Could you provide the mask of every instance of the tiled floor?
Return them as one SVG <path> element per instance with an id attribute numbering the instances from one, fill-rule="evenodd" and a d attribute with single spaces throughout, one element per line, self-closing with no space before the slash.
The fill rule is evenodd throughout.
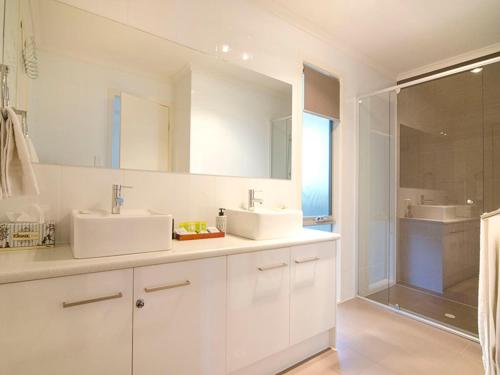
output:
<path id="1" fill-rule="evenodd" d="M 477 335 L 478 330 L 477 325 L 477 307 L 458 302 L 442 296 L 400 284 L 396 284 L 389 288 L 366 297 L 386 305 L 389 300 L 392 305 L 398 304 L 402 310 L 410 311 L 465 331 Z M 455 318 L 449 318 L 444 314 L 452 314 Z"/>
<path id="2" fill-rule="evenodd" d="M 478 276 L 464 281 L 445 289 L 444 293 L 444 297 L 476 307 L 478 302 L 479 281 Z"/>
<path id="3" fill-rule="evenodd" d="M 361 299 L 355 299 L 339 305 L 337 324 L 337 351 L 330 350 L 289 371 L 286 375 L 338 375 L 342 374 L 371 375 L 414 375 L 478 375 L 483 374 L 479 344 L 400 315 Z"/>

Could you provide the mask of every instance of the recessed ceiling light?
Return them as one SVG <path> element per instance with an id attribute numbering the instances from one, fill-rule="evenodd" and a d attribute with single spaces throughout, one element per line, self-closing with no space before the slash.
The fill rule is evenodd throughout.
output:
<path id="1" fill-rule="evenodd" d="M 228 53 L 230 50 L 230 46 L 226 44 L 223 44 L 221 47 L 221 51 L 224 53 Z"/>
<path id="2" fill-rule="evenodd" d="M 471 72 L 476 74 L 481 72 L 483 69 L 482 67 L 477 67 L 479 68 L 475 68 L 471 70 Z"/>

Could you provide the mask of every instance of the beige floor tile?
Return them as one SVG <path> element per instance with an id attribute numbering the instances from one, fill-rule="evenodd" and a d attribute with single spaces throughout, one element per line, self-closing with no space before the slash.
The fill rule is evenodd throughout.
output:
<path id="1" fill-rule="evenodd" d="M 480 345 L 476 343 L 470 342 L 466 345 L 463 351 L 460 352 L 452 362 L 450 366 L 449 374 L 474 375 L 479 375 L 484 373 L 484 370 L 481 357 L 482 355 Z"/>
<path id="2" fill-rule="evenodd" d="M 316 374 L 335 375 L 341 375 L 335 371 L 335 367 L 338 362 L 338 360 L 335 354 L 336 352 L 332 350 L 324 353 L 312 359 L 298 367 L 293 369 L 285 374 L 288 375 L 312 375 Z"/>
<path id="3" fill-rule="evenodd" d="M 437 374 L 442 375 L 441 367 L 438 363 L 415 355 L 407 354 L 396 354 L 381 361 L 379 364 L 385 368 L 386 368 L 395 374 L 406 375 L 410 375 Z"/>
<path id="4" fill-rule="evenodd" d="M 342 350 L 337 350 L 328 360 L 332 362 L 334 370 L 340 374 L 345 375 L 350 375 L 359 374 L 363 371 L 368 369 L 377 363 L 368 357 L 357 352 L 351 349 L 345 348 Z"/>
<path id="5" fill-rule="evenodd" d="M 359 375 L 396 375 L 395 373 L 388 369 L 378 364 L 376 364 L 360 372 Z"/>
<path id="6" fill-rule="evenodd" d="M 337 324 L 337 351 L 328 351 L 316 357 L 287 373 L 294 375 L 340 375 L 344 374 L 369 375 L 434 375 L 482 375 L 481 350 L 477 343 L 401 315 L 361 299 L 353 299 L 339 306 Z"/>

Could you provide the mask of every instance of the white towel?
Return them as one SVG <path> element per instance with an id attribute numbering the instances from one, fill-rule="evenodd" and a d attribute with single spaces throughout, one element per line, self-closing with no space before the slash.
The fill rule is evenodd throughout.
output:
<path id="1" fill-rule="evenodd" d="M 0 199 L 13 196 L 34 195 L 38 195 L 39 191 L 37 181 L 32 167 L 30 155 L 17 114 L 10 108 L 6 108 L 6 118 L 0 114 L 0 146 L 1 194 Z"/>
<path id="2" fill-rule="evenodd" d="M 30 158 L 32 163 L 39 163 L 39 158 L 33 143 L 30 136 L 27 133 L 25 136 L 26 143 L 30 156 Z"/>
<path id="3" fill-rule="evenodd" d="M 479 291 L 478 304 L 478 321 L 479 337 L 483 352 L 483 363 L 486 375 L 496 375 L 500 374 L 500 279 L 500 215 L 496 215 L 481 221 L 481 238 L 480 261 Z"/>

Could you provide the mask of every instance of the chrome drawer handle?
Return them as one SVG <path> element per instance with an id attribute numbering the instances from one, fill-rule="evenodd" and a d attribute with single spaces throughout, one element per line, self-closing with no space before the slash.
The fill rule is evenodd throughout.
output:
<path id="1" fill-rule="evenodd" d="M 107 300 L 115 299 L 123 297 L 123 294 L 120 292 L 115 294 L 107 296 L 99 297 L 91 299 L 84 300 L 72 302 L 63 302 L 62 304 L 63 308 L 67 308 L 82 305 L 87 304 L 104 301 Z"/>
<path id="2" fill-rule="evenodd" d="M 258 268 L 259 271 L 265 271 L 280 268 L 288 266 L 288 264 L 286 263 L 280 263 L 278 264 L 271 265 L 267 266 L 259 267 Z"/>
<path id="3" fill-rule="evenodd" d="M 311 257 L 309 258 L 305 258 L 298 260 L 300 259 L 295 260 L 296 265 L 297 264 L 301 264 L 310 262 L 314 262 L 320 260 L 320 258 L 318 257 Z"/>
<path id="4" fill-rule="evenodd" d="M 172 283 L 154 287 L 147 287 L 143 289 L 147 293 L 170 289 L 187 286 L 191 285 L 191 282 L 188 280 L 184 280 L 186 281 L 180 282 Z"/>

